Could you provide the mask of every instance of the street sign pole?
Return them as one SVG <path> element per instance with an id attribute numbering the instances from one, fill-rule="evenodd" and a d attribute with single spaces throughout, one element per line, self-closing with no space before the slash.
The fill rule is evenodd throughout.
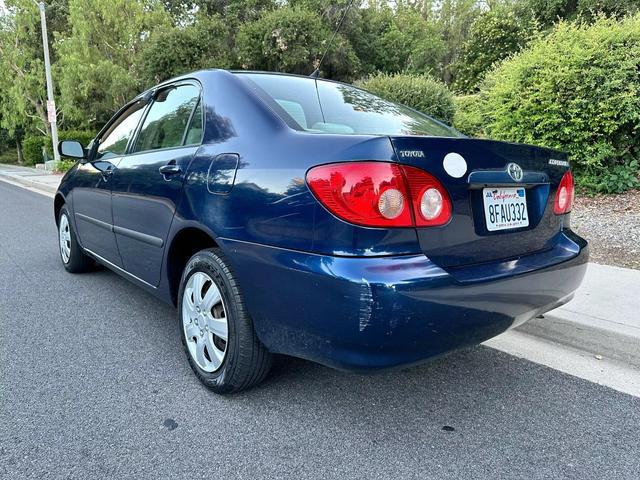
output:
<path id="1" fill-rule="evenodd" d="M 41 23 L 45 65 L 45 69 L 48 101 L 47 102 L 47 110 L 48 120 L 50 124 L 54 156 L 54 161 L 60 161 L 60 156 L 58 150 L 58 137 L 56 113 L 54 98 L 49 51 L 48 38 L 45 13 L 45 6 L 44 2 L 40 2 L 38 5 L 40 12 Z"/>

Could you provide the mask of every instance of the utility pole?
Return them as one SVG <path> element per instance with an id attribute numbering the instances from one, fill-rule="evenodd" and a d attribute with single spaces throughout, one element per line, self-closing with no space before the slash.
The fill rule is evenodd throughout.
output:
<path id="1" fill-rule="evenodd" d="M 47 108 L 48 120 L 50 124 L 54 156 L 54 161 L 60 161 L 60 156 L 58 150 L 58 137 L 56 113 L 54 98 L 49 51 L 48 38 L 45 11 L 45 6 L 44 2 L 37 3 L 39 8 L 41 21 L 45 68 L 48 101 L 47 102 Z"/>

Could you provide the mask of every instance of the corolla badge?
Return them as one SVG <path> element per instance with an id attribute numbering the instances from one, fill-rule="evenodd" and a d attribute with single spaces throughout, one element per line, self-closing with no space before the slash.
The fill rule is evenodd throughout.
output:
<path id="1" fill-rule="evenodd" d="M 507 166 L 507 171 L 508 173 L 514 181 L 519 182 L 523 179 L 523 171 L 521 167 L 517 164 L 515 163 L 509 163 Z"/>

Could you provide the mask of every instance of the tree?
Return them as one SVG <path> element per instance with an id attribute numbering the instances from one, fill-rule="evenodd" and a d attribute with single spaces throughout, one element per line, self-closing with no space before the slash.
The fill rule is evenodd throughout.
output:
<path id="1" fill-rule="evenodd" d="M 442 70 L 441 77 L 448 85 L 454 82 L 454 70 L 452 66 L 456 63 L 461 50 L 468 36 L 472 25 L 476 19 L 482 12 L 481 2 L 474 0 L 442 0 L 439 7 L 435 12 L 436 17 L 442 33 L 442 38 L 446 46 L 446 50 L 442 60 Z"/>
<path id="2" fill-rule="evenodd" d="M 369 75 L 379 70 L 383 60 L 383 56 L 378 44 L 382 36 L 392 25 L 394 13 L 390 7 L 386 4 L 379 6 L 372 2 L 367 7 L 359 9 L 351 8 L 352 21 L 343 26 L 342 32 L 352 45 L 355 54 L 360 61 L 361 71 L 363 75 Z"/>
<path id="3" fill-rule="evenodd" d="M 0 17 L 0 126 L 8 131 L 13 136 L 15 130 L 24 128 L 28 131 L 39 131 L 45 134 L 50 134 L 50 126 L 47 119 L 45 79 L 40 18 L 38 8 L 29 0 L 10 0 L 5 3 L 9 13 Z M 49 35 L 60 34 L 66 27 L 66 1 L 55 0 L 50 2 L 47 10 L 49 30 Z"/>
<path id="4" fill-rule="evenodd" d="M 170 19 L 159 0 L 132 1 L 128 0 L 69 0 L 69 23 L 72 29 L 68 36 L 58 38 L 56 49 L 59 56 L 58 66 L 55 70 L 61 93 L 61 106 L 66 118 L 76 127 L 93 129 L 105 123 L 115 111 L 139 91 L 138 70 L 136 61 L 145 41 L 153 30 L 169 26 Z"/>
<path id="5" fill-rule="evenodd" d="M 235 59 L 231 44 L 231 33 L 222 18 L 216 15 L 209 16 L 199 15 L 194 24 L 183 28 L 165 28 L 152 33 L 143 48 L 139 59 L 141 82 L 146 86 L 151 86 L 172 77 L 198 69 L 209 68 L 229 68 L 233 66 Z M 173 52 L 169 56 L 166 52 Z"/>
<path id="6" fill-rule="evenodd" d="M 237 20 L 241 23 L 255 20 L 260 17 L 263 13 L 275 9 L 278 4 L 275 0 L 194 0 L 200 11 L 207 15 L 220 15 L 232 21 Z"/>
<path id="7" fill-rule="evenodd" d="M 495 64 L 522 49 L 533 37 L 536 31 L 536 22 L 530 16 L 516 10 L 513 5 L 505 5 L 482 13 L 472 25 L 468 38 L 464 44 L 460 57 L 455 67 L 456 79 L 455 85 L 458 90 L 465 93 L 470 93 L 476 90 L 485 73 Z"/>
<path id="8" fill-rule="evenodd" d="M 574 20 L 578 17 L 585 19 L 592 20 L 596 18 L 598 13 L 603 13 L 609 16 L 623 17 L 626 14 L 632 14 L 636 12 L 640 9 L 640 0 L 520 0 L 518 4 L 521 8 L 529 9 L 541 25 L 546 28 L 551 26 L 560 20 Z"/>
<path id="9" fill-rule="evenodd" d="M 395 73 L 406 71 L 425 73 L 439 72 L 441 68 L 441 63 L 445 48 L 439 26 L 433 21 L 427 20 L 416 10 L 404 7 L 396 12 L 389 27 L 374 45 L 378 53 L 378 69 L 384 72 Z"/>
<path id="10" fill-rule="evenodd" d="M 312 11 L 297 7 L 286 7 L 264 14 L 259 20 L 242 25 L 237 40 L 241 68 L 267 70 L 303 74 L 310 74 L 318 64 L 326 48 L 332 32 L 323 24 L 320 16 Z M 357 70 L 358 61 L 349 43 L 341 35 L 337 35 L 323 65 L 323 71 L 328 71 L 333 78 L 346 79 Z"/>

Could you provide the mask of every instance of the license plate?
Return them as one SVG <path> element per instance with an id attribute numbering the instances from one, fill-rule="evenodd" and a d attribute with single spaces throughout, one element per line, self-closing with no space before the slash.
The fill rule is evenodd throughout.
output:
<path id="1" fill-rule="evenodd" d="M 491 231 L 520 228 L 528 226 L 529 222 L 526 199 L 526 192 L 524 188 L 520 187 L 516 188 L 487 188 L 483 189 L 484 210 L 487 229 Z"/>

